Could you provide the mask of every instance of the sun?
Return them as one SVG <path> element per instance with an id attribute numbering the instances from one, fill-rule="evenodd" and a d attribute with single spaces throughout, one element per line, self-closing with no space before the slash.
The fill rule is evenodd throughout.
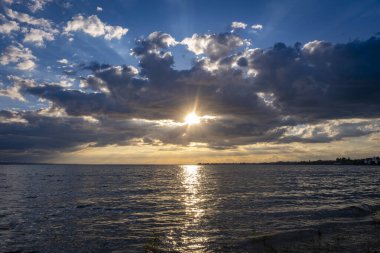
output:
<path id="1" fill-rule="evenodd" d="M 187 114 L 185 118 L 185 124 L 190 125 L 199 124 L 200 122 L 200 117 L 195 114 L 197 113 L 193 112 L 190 112 L 192 113 Z"/>

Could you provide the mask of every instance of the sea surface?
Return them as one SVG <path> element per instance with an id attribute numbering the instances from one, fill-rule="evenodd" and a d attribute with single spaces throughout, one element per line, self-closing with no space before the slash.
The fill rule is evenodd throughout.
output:
<path id="1" fill-rule="evenodd" d="M 380 252 L 380 167 L 362 166 L 341 166 L 205 165 L 164 165 L 160 166 L 138 165 L 0 165 L 0 252 L 272 252 L 284 250 L 288 252 Z"/>

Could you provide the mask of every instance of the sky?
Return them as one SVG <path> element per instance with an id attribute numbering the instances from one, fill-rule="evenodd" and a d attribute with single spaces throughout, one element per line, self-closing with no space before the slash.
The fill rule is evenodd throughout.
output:
<path id="1" fill-rule="evenodd" d="M 96 163 L 185 164 L 204 162 L 257 162 L 330 159 L 343 156 L 354 158 L 372 157 L 380 154 L 380 4 L 379 0 L 345 1 L 312 1 L 290 0 L 279 1 L 121 0 L 76 1 L 62 0 L 0 0 L 0 162 Z"/>

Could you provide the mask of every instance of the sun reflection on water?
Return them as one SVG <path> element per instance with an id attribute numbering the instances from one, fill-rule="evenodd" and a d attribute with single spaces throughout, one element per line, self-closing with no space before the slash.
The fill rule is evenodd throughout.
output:
<path id="1" fill-rule="evenodd" d="M 205 209 L 203 208 L 204 196 L 202 193 L 202 182 L 201 178 L 202 176 L 201 171 L 202 167 L 198 165 L 181 165 L 182 171 L 182 185 L 185 191 L 182 199 L 187 217 L 183 230 L 182 243 L 194 252 L 201 251 L 205 246 L 208 239 L 207 237 L 201 236 L 198 234 L 201 229 L 201 224 L 200 224 L 205 213 Z"/>
<path id="2" fill-rule="evenodd" d="M 188 193 L 190 192 L 191 193 L 195 194 L 198 192 L 199 182 L 199 172 L 200 166 L 194 165 L 184 165 L 182 166 L 183 170 L 183 178 L 182 183 Z M 193 197 L 195 196 L 190 196 Z"/>

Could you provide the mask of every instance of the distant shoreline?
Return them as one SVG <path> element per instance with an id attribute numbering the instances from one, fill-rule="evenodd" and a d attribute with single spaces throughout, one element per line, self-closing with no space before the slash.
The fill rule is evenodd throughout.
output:
<path id="1" fill-rule="evenodd" d="M 347 158 L 341 157 L 343 158 L 338 158 L 334 160 L 322 160 L 310 161 L 312 160 L 306 161 L 281 161 L 273 162 L 251 163 L 245 162 L 237 163 L 198 163 L 198 165 L 353 165 L 380 166 L 380 161 L 379 157 L 368 158 L 358 159 L 353 159 Z"/>
<path id="2" fill-rule="evenodd" d="M 196 165 L 354 165 L 358 166 L 362 165 L 367 166 L 380 166 L 380 164 L 369 164 L 345 163 L 327 163 L 309 162 L 311 163 L 305 162 L 268 162 L 266 163 L 199 163 Z"/>
<path id="3" fill-rule="evenodd" d="M 217 163 L 211 163 L 213 162 L 208 163 L 204 162 L 196 163 L 196 165 L 346 165 L 369 166 L 380 166 L 380 163 L 366 163 L 361 160 L 350 160 L 343 162 L 338 162 L 334 160 L 319 160 L 315 161 L 285 161 L 269 162 L 253 163 L 249 162 L 221 163 L 215 162 Z M 137 166 L 159 166 L 180 165 L 184 164 L 93 164 L 85 163 L 81 164 L 77 163 L 44 163 L 12 162 L 0 162 L 0 165 L 57 165 L 80 166 Z"/>

